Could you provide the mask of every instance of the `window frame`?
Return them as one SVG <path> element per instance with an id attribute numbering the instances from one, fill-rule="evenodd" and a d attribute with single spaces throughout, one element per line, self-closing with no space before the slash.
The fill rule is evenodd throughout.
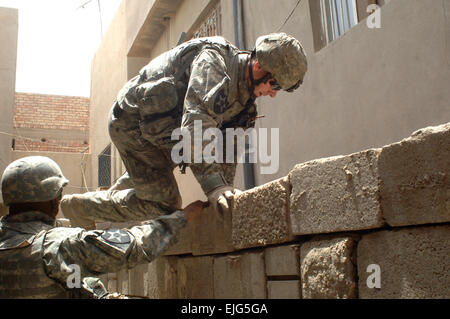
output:
<path id="1" fill-rule="evenodd" d="M 98 156 L 98 187 L 110 187 L 111 185 L 111 154 L 112 146 L 110 142 L 105 148 Z"/>

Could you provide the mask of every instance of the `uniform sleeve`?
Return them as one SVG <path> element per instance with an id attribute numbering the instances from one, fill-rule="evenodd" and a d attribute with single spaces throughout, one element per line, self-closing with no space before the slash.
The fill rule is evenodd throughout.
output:
<path id="1" fill-rule="evenodd" d="M 170 215 L 162 216 L 143 225 L 133 227 L 129 229 L 118 229 L 86 231 L 81 228 L 54 228 L 48 232 L 43 243 L 42 254 L 45 270 L 50 277 L 64 284 L 70 275 L 74 265 L 80 269 L 82 277 L 86 277 L 119 271 L 123 269 L 132 268 L 139 264 L 151 262 L 165 251 L 170 245 L 174 243 L 179 230 L 186 225 L 186 219 L 183 211 L 178 211 Z"/>
<path id="2" fill-rule="evenodd" d="M 202 149 L 211 142 L 207 140 L 200 142 L 202 134 L 194 134 L 194 129 L 202 127 L 202 132 L 209 128 L 216 128 L 221 125 L 221 119 L 220 115 L 225 111 L 228 104 L 227 100 L 230 82 L 230 77 L 227 73 L 227 68 L 224 60 L 218 51 L 211 49 L 206 49 L 201 52 L 192 63 L 191 74 L 184 103 L 184 108 L 182 122 L 182 128 L 188 129 L 191 135 L 191 160 L 190 167 L 205 193 L 209 192 L 215 188 L 227 184 L 221 164 L 215 162 L 211 163 L 207 163 L 203 160 L 198 164 L 199 158 L 195 158 L 194 146 L 197 139 L 197 145 L 202 145 Z"/>

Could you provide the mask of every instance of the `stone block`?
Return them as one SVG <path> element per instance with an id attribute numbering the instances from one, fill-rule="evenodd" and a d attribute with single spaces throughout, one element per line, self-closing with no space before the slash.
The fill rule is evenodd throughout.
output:
<path id="1" fill-rule="evenodd" d="M 192 241 L 192 255 L 202 255 L 222 253 L 230 252 L 234 250 L 231 239 L 231 214 L 227 213 L 223 216 L 219 215 L 219 213 L 213 210 L 211 206 L 202 210 L 199 216 L 193 221 L 193 233 L 194 235 Z"/>
<path id="2" fill-rule="evenodd" d="M 262 246 L 290 241 L 294 238 L 290 232 L 288 211 L 289 207 L 289 203 L 290 185 L 288 177 L 285 177 L 244 192 L 233 201 L 232 224 L 232 240 L 233 246 L 237 249 Z"/>
<path id="3" fill-rule="evenodd" d="M 266 298 L 266 279 L 264 269 L 264 252 L 249 252 L 240 254 L 231 254 L 224 256 L 214 258 L 214 298 L 219 299 L 262 299 Z"/>
<path id="4" fill-rule="evenodd" d="M 300 280 L 287 280 L 285 281 L 268 281 L 267 283 L 268 299 L 301 299 L 300 292 Z"/>
<path id="5" fill-rule="evenodd" d="M 137 297 L 145 297 L 147 293 L 146 293 L 144 285 L 145 279 L 145 277 L 147 277 L 148 268 L 148 264 L 141 264 L 129 270 L 129 295 Z"/>
<path id="6" fill-rule="evenodd" d="M 281 246 L 266 248 L 265 251 L 265 257 L 266 275 L 269 276 L 294 276 L 292 275 L 300 276 L 299 255 L 299 245 L 289 245 L 285 246 Z"/>
<path id="7" fill-rule="evenodd" d="M 379 167 L 381 182 L 380 193 L 384 219 L 389 225 L 396 226 L 450 222 L 450 123 L 438 126 L 425 128 L 415 132 L 412 136 L 400 142 L 383 147 L 379 159 Z"/>
<path id="8" fill-rule="evenodd" d="M 122 269 L 121 271 L 117 272 L 117 292 L 122 293 L 120 294 L 128 295 L 129 293 L 129 270 L 127 269 Z"/>
<path id="9" fill-rule="evenodd" d="M 290 216 L 292 233 L 297 235 L 327 233 L 376 228 L 384 226 L 379 199 L 379 186 L 377 160 L 380 150 L 374 149 L 345 156 L 339 156 L 316 160 L 297 165 L 289 174 L 292 190 L 290 198 Z"/>
<path id="10" fill-rule="evenodd" d="M 174 299 L 178 298 L 177 281 L 177 263 L 178 257 L 172 256 L 164 257 L 166 256 L 161 256 L 149 264 L 147 264 L 147 270 L 144 274 L 143 281 L 145 296 L 151 299 Z"/>
<path id="11" fill-rule="evenodd" d="M 213 266 L 213 257 L 207 256 L 200 256 L 198 257 L 179 257 L 177 261 L 177 272 L 178 294 L 178 298 L 183 299 L 210 299 L 214 298 L 214 289 Z"/>
<path id="12" fill-rule="evenodd" d="M 341 237 L 332 239 L 314 239 L 302 245 L 300 254 L 301 262 L 301 272 L 302 298 L 307 299 L 330 299 L 357 298 L 357 289 L 356 262 L 355 258 L 356 252 L 356 243 L 355 239 L 348 237 Z"/>
<path id="13" fill-rule="evenodd" d="M 107 280 L 106 287 L 108 291 L 109 292 L 111 293 L 118 292 L 118 288 L 117 273 L 108 273 L 107 276 Z"/>
<path id="14" fill-rule="evenodd" d="M 441 298 L 450 299 L 450 225 L 442 225 L 440 226 L 425 226 L 414 228 L 381 231 L 363 236 L 358 245 L 357 256 L 359 283 L 359 297 L 369 299 L 379 298 L 394 299 L 402 298 L 409 299 L 418 298 L 422 299 Z M 370 265 L 376 265 L 380 268 L 369 268 Z M 377 288 L 377 275 L 380 284 Z"/>

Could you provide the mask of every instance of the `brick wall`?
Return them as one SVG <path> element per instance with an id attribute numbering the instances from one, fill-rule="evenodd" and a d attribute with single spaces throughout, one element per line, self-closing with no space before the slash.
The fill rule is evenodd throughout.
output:
<path id="1" fill-rule="evenodd" d="M 14 146 L 14 150 L 29 151 L 68 152 L 80 152 L 84 150 L 88 147 L 88 138 L 82 136 L 87 134 L 89 130 L 89 98 L 81 97 L 50 95 L 30 93 L 16 93 L 15 98 L 14 121 L 14 133 L 15 137 Z M 45 132 L 39 133 L 42 128 Z M 69 137 L 63 137 L 63 132 L 65 136 Z"/>
<path id="2" fill-rule="evenodd" d="M 16 151 L 23 151 L 46 152 L 69 152 L 80 153 L 84 151 L 88 148 L 88 144 L 83 141 L 62 141 L 55 139 L 45 139 L 42 141 L 36 140 L 35 138 L 19 137 L 15 136 L 14 149 Z"/>

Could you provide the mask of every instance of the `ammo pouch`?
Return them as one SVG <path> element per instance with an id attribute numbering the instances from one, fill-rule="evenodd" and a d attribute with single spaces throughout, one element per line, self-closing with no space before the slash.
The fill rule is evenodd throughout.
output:
<path id="1" fill-rule="evenodd" d="M 178 97 L 175 82 L 173 77 L 166 77 L 155 81 L 146 82 L 136 87 L 135 92 L 138 105 L 139 103 L 140 122 L 139 124 L 142 136 L 156 146 L 162 146 L 171 141 L 171 133 L 179 124 L 182 114 L 182 110 L 177 106 L 178 102 Z"/>
<path id="2" fill-rule="evenodd" d="M 178 99 L 176 88 L 173 77 L 166 77 L 155 81 L 146 82 L 136 87 L 135 92 L 138 104 L 140 105 L 140 110 L 141 120 L 151 115 L 159 113 L 164 113 L 173 109 L 177 105 Z"/>

